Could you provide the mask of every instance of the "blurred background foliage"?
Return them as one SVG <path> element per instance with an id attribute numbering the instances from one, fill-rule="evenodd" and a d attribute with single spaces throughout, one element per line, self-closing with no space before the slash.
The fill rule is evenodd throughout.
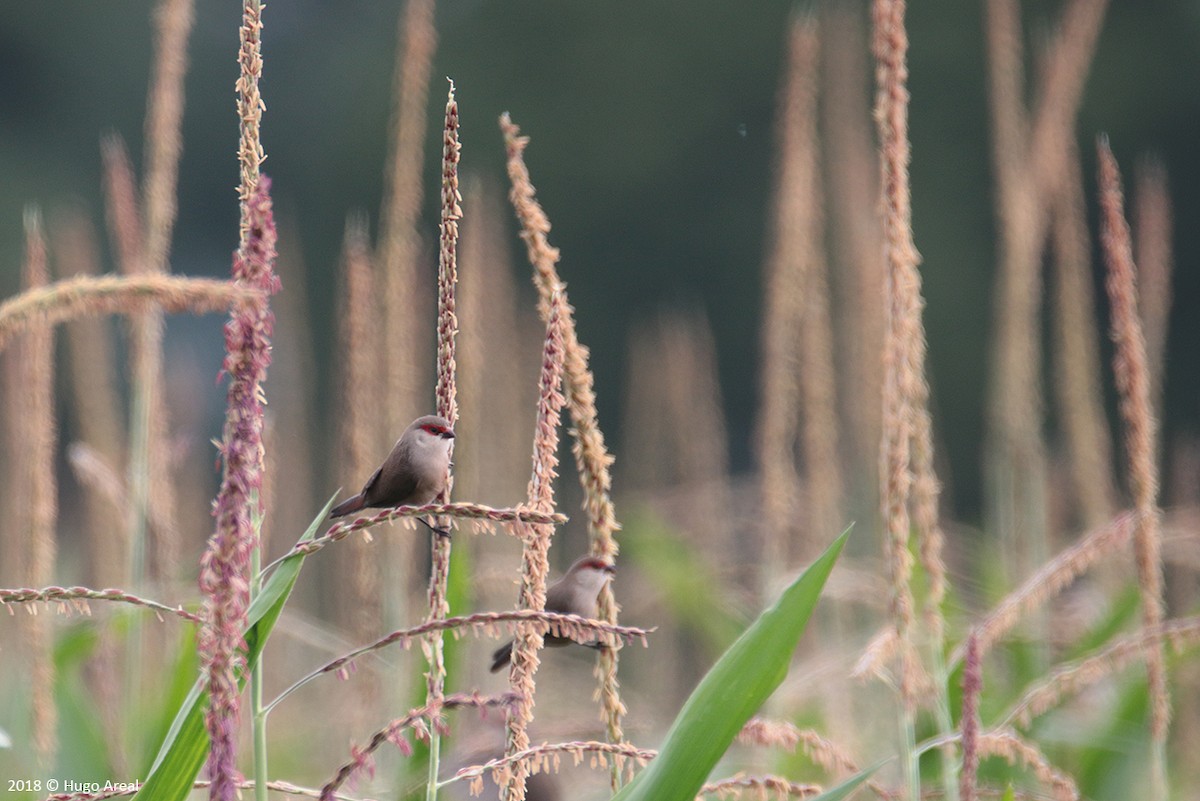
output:
<path id="1" fill-rule="evenodd" d="M 777 115 L 793 3 L 492 2 L 457 0 L 436 7 L 438 39 L 427 106 L 422 273 L 412 301 L 431 322 L 443 75 L 455 79 L 461 112 L 464 181 L 463 306 L 476 291 L 461 339 L 462 390 L 480 411 L 461 420 L 457 493 L 502 506 L 518 501 L 526 481 L 538 328 L 521 245 L 504 202 L 504 150 L 495 120 L 506 109 L 533 140 L 526 155 L 577 312 L 580 340 L 590 347 L 602 425 L 616 458 L 614 490 L 621 518 L 623 621 L 658 627 L 649 649 L 627 648 L 620 663 L 633 741 L 650 743 L 701 674 L 803 553 L 772 564 L 756 550 L 763 519 L 751 448 L 759 418 L 764 263 L 770 256 L 779 168 Z M 262 135 L 280 228 L 278 322 L 267 392 L 274 418 L 266 452 L 281 469 L 268 527 L 272 556 L 287 547 L 325 498 L 366 478 L 341 471 L 338 441 L 340 251 L 347 213 L 365 211 L 375 238 L 384 183 L 400 3 L 275 0 L 265 13 Z M 995 554 L 1004 546 L 963 537 L 983 519 L 983 460 L 998 250 L 982 1 L 935 0 L 908 7 L 914 233 L 921 254 L 935 438 L 951 539 L 951 629 L 1011 588 Z M 115 268 L 104 222 L 99 138 L 116 131 L 140 165 L 153 34 L 151 0 L 0 4 L 0 297 L 18 292 L 24 207 L 33 202 L 45 210 L 53 260 L 57 215 L 81 209 L 96 225 L 106 270 Z M 1108 133 L 1132 195 L 1137 159 L 1153 153 L 1168 172 L 1175 223 L 1173 293 L 1165 372 L 1164 453 L 1200 434 L 1198 230 L 1190 224 L 1200 212 L 1200 95 L 1189 84 L 1200 71 L 1200 4 L 1117 0 L 1109 6 L 1075 126 L 1083 159 L 1093 243 L 1096 310 L 1107 330 L 1096 230 L 1094 136 Z M 198 3 L 190 45 L 172 272 L 226 277 L 237 238 L 237 3 Z M 148 626 L 148 659 L 174 666 L 123 692 L 129 707 L 81 688 L 100 684 L 88 657 L 138 627 L 140 611 L 112 611 L 85 626 L 63 625 L 56 645 L 62 764 L 88 775 L 137 776 L 196 670 L 172 623 Z M 828 587 L 839 616 L 818 614 L 815 655 L 789 679 L 773 709 L 805 722 L 823 717 L 834 735 L 846 737 L 851 718 L 838 703 L 871 710 L 863 739 L 879 738 L 879 686 L 841 696 L 826 689 L 844 677 L 887 600 L 870 486 L 877 482 L 871 455 L 849 476 L 845 513 L 860 522 L 848 558 Z M 194 571 L 217 478 L 208 441 L 221 430 L 223 390 L 214 383 L 222 356 L 221 315 L 168 319 L 165 370 L 186 547 L 179 584 L 155 587 L 167 601 L 194 600 Z M 1091 798 L 1125 798 L 1137 777 L 1145 702 L 1141 672 L 1127 671 L 1108 690 L 1037 732 Z M 377 589 L 353 587 L 349 546 L 307 570 L 269 655 L 273 685 L 366 639 L 346 623 L 365 610 L 370 637 L 397 611 L 359 603 Z M 336 692 L 307 688 L 273 728 L 273 771 L 313 782 L 326 778 L 310 754 L 366 732 L 371 718 Z M 517 544 L 501 536 L 456 549 L 454 612 L 511 606 Z M 1051 645 L 1066 659 L 1107 641 L 1136 615 L 1134 595 L 1108 585 L 1108 599 L 1085 586 L 1064 605 Z M 596 715 L 578 684 L 592 655 L 564 649 L 546 654 L 538 685 L 556 705 L 539 730 L 547 738 L 573 737 Z M 85 535 L 78 482 L 64 479 L 57 583 L 90 580 L 88 559 L 111 545 Z M 357 681 L 399 673 L 403 679 L 364 691 L 368 714 L 404 709 L 422 666 L 417 655 L 388 651 L 373 658 Z M 1005 648 L 1003 669 L 990 671 L 987 717 L 1048 667 L 1041 635 Z M 380 539 L 403 550 L 367 553 L 421 595 L 427 561 L 424 540 L 399 529 Z M 560 507 L 573 517 L 551 555 L 561 569 L 584 547 L 578 488 L 565 452 Z M 1024 2 L 1027 87 L 1064 4 Z M 463 641 L 454 688 L 487 688 L 486 654 L 495 643 Z M 69 408 L 66 370 L 59 370 L 60 476 L 70 476 L 63 450 L 82 436 Z M 29 740 L 20 684 L 0 698 L 13 740 Z M 1181 754 L 1200 740 L 1193 691 L 1176 722 Z M 487 279 L 466 269 L 471 241 L 485 242 L 498 269 Z M 477 726 L 456 757 L 496 745 L 494 722 Z M 1111 431 L 1118 435 L 1108 339 L 1100 337 Z M 484 337 L 513 363 L 465 365 Z M 470 428 L 482 419 L 504 420 L 514 436 L 483 437 Z M 850 280 L 830 234 L 833 295 Z M 865 37 L 859 111 L 868 121 L 871 101 Z M 514 311 L 502 271 L 512 266 L 524 315 Z M 1047 429 L 1056 455 L 1055 404 L 1046 380 Z M 311 736 L 311 721 L 325 712 L 343 724 Z M 857 12 L 866 32 L 866 2 L 815 5 Z M 808 545 L 830 540 L 840 527 L 808 533 Z M 102 741 L 122 725 L 126 752 Z M 1194 765 L 1174 760 L 1197 787 Z M 1195 664 L 1180 681 L 1196 687 Z M 1112 471 L 1124 478 L 1119 445 Z M 958 675 L 946 683 L 957 705 Z M 1193 608 L 1190 590 L 1174 605 Z M 371 445 L 381 458 L 391 439 Z"/>
<path id="2" fill-rule="evenodd" d="M 621 442 L 627 335 L 633 323 L 664 308 L 703 309 L 713 325 L 734 470 L 748 469 L 756 398 L 761 269 L 767 244 L 774 166 L 774 124 L 790 2 L 592 3 L 470 1 L 439 4 L 425 158 L 427 237 L 436 232 L 437 131 L 444 75 L 455 78 L 461 107 L 465 173 L 503 184 L 503 151 L 495 120 L 506 109 L 534 140 L 528 155 L 578 313 L 581 338 L 592 347 L 601 415 L 611 441 Z M 336 266 L 346 212 L 363 208 L 376 220 L 382 192 L 399 3 L 287 0 L 266 11 L 263 138 L 282 222 L 283 248 L 303 271 L 315 365 L 301 389 L 271 384 L 268 392 L 315 392 L 318 455 L 333 445 Z M 923 261 L 935 423 L 954 517 L 976 522 L 981 509 L 981 464 L 996 241 L 981 2 L 938 1 L 910 5 L 914 233 Z M 152 37 L 149 1 L 5 3 L 0 14 L 0 294 L 18 290 L 21 208 L 32 201 L 47 210 L 80 203 L 101 222 L 99 135 L 114 130 L 126 138 L 135 164 L 139 163 Z M 1200 5 L 1182 0 L 1118 0 L 1109 9 L 1077 125 L 1090 195 L 1094 195 L 1092 137 L 1106 131 L 1121 162 L 1156 153 L 1168 170 L 1176 224 L 1174 298 L 1166 368 L 1165 438 L 1200 428 L 1200 373 L 1193 371 L 1200 320 L 1192 311 L 1200 297 L 1200 233 L 1190 223 L 1200 212 L 1200 96 L 1189 83 L 1200 71 Z M 232 111 L 238 4 L 200 2 L 190 48 L 177 226 L 170 260 L 176 273 L 225 276 L 236 239 L 236 117 Z M 196 364 L 215 373 L 220 344 L 215 320 L 172 319 L 167 338 L 168 365 Z M 1023 3 L 1030 53 L 1049 37 L 1060 3 Z M 212 432 L 217 430 L 219 393 L 205 393 Z"/>

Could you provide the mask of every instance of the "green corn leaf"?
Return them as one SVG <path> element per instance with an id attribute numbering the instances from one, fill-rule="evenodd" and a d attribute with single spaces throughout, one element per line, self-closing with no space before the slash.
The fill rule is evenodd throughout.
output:
<path id="1" fill-rule="evenodd" d="M 692 801 L 743 725 L 762 705 L 784 679 L 793 654 L 825 582 L 843 548 L 849 528 L 808 569 L 785 590 L 773 606 L 767 610 L 737 639 L 704 677 L 688 699 L 668 734 L 657 758 L 615 797 L 613 801 Z"/>
<path id="2" fill-rule="evenodd" d="M 201 680 L 197 680 L 174 719 L 146 780 L 134 797 L 134 801 L 183 801 L 191 791 L 196 778 L 207 755 L 210 741 L 204 725 L 204 710 L 208 696 Z M 256 663 L 298 577 L 305 555 L 298 554 L 281 561 L 266 582 L 260 594 L 252 600 L 248 612 L 245 639 L 247 647 L 247 673 Z M 327 503 L 302 536 L 300 542 L 312 539 L 331 508 L 336 494 Z M 238 679 L 241 685 L 246 681 L 244 675 Z"/>
<path id="3" fill-rule="evenodd" d="M 812 801 L 840 801 L 848 797 L 878 769 L 879 763 L 873 766 L 863 770 L 836 786 L 829 789 L 812 799 Z"/>

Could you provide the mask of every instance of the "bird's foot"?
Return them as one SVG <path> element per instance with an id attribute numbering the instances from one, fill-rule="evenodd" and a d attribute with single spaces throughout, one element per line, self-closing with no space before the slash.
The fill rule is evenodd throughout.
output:
<path id="1" fill-rule="evenodd" d="M 439 527 L 432 524 L 424 518 L 417 518 L 419 521 L 437 535 L 448 539 L 452 536 L 448 529 Z"/>

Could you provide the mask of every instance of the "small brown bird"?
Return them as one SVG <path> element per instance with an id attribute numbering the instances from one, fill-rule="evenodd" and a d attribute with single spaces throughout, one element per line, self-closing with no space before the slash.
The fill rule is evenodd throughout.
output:
<path id="1" fill-rule="evenodd" d="M 572 614 L 591 619 L 598 617 L 598 594 L 615 573 L 615 566 L 598 557 L 586 556 L 577 560 L 562 578 L 547 588 L 545 610 L 562 614 Z M 494 673 L 510 663 L 513 640 L 494 651 L 490 671 Z M 543 643 L 549 647 L 561 647 L 576 641 L 547 633 Z M 587 645 L 596 648 L 600 647 L 599 642 Z"/>
<path id="2" fill-rule="evenodd" d="M 424 505 L 432 502 L 445 488 L 449 472 L 451 443 L 455 436 L 447 419 L 434 415 L 427 415 L 414 420 L 403 433 L 382 465 L 367 481 L 360 492 L 332 509 L 329 516 L 336 518 L 367 508 L 388 508 L 403 505 Z"/>

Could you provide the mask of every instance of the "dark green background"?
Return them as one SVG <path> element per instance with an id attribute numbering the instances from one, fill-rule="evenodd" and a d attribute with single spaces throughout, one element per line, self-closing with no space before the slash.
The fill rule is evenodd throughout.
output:
<path id="1" fill-rule="evenodd" d="M 426 165 L 427 187 L 435 187 L 444 75 L 455 78 L 461 110 L 464 170 L 502 178 L 503 151 L 495 120 L 506 109 L 534 140 L 526 155 L 577 307 L 581 337 L 592 346 L 601 415 L 617 443 L 627 328 L 660 307 L 702 305 L 714 323 L 736 467 L 747 468 L 755 398 L 761 271 L 772 187 L 773 117 L 791 2 L 442 2 L 436 14 L 440 40 L 433 71 Z M 935 415 L 960 516 L 976 517 L 995 244 L 981 0 L 910 3 L 914 225 L 924 269 Z M 274 0 L 265 11 L 263 140 L 279 209 L 296 221 L 309 275 L 320 397 L 328 404 L 336 262 L 346 211 L 380 207 L 398 3 Z M 150 54 L 150 2 L 60 2 L 0 4 L 0 291 L 10 295 L 17 287 L 22 206 L 34 201 L 49 211 L 80 198 L 102 221 L 98 137 L 112 129 L 124 135 L 138 165 Z M 1122 1 L 1111 5 L 1084 100 L 1078 131 L 1091 181 L 1095 133 L 1107 131 L 1129 182 L 1137 156 L 1157 152 L 1169 170 L 1176 223 L 1174 292 L 1166 391 L 1168 439 L 1198 428 L 1197 232 L 1200 113 L 1200 3 Z M 179 215 L 171 260 L 177 273 L 226 274 L 237 234 L 234 86 L 240 3 L 199 1 L 190 53 Z M 220 359 L 217 322 L 172 322 L 169 348 L 191 339 Z M 1058 3 L 1024 3 L 1028 46 L 1034 54 L 1058 15 Z M 436 232 L 436 193 L 426 189 L 427 232 Z"/>

